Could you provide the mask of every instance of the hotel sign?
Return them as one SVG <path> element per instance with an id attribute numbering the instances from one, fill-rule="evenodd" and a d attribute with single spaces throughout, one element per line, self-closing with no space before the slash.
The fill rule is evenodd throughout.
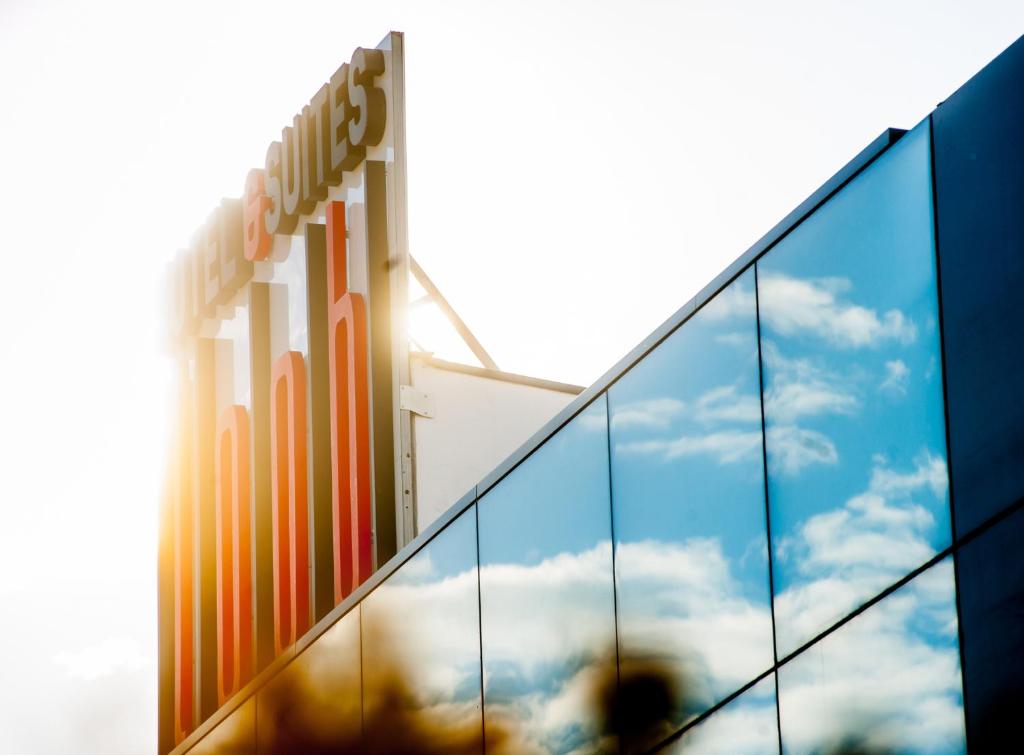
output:
<path id="1" fill-rule="evenodd" d="M 358 48 L 306 102 L 267 149 L 262 166 L 248 172 L 241 197 L 222 200 L 169 270 L 170 335 L 179 379 L 177 431 L 171 457 L 161 564 L 161 714 L 172 722 L 167 738 L 176 744 L 363 581 L 412 536 L 408 416 L 398 410 L 399 385 L 409 383 L 404 321 L 407 273 L 403 55 L 401 34 L 392 33 L 375 49 Z"/>

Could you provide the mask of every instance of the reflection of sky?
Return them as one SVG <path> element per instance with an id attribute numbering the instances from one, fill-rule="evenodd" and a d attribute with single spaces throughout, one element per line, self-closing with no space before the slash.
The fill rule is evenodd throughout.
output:
<path id="1" fill-rule="evenodd" d="M 770 667 L 773 661 L 767 560 L 754 275 L 750 269 L 612 387 L 610 395 L 613 496 L 617 559 L 620 644 L 632 652 L 656 651 L 678 663 L 688 689 L 688 711 L 678 711 L 677 725 L 685 712 L 699 712 Z"/>
<path id="2" fill-rule="evenodd" d="M 768 586 L 754 273 L 749 270 L 612 387 L 606 400 L 596 400 L 478 502 L 483 663 L 488 720 L 512 719 L 517 734 L 509 752 L 593 751 L 597 744 L 591 718 L 595 668 L 614 640 L 609 473 L 614 504 L 620 648 L 655 653 L 674 664 L 686 687 L 687 703 L 674 724 L 720 700 L 772 665 L 772 629 Z M 927 131 L 912 132 L 757 264 L 779 654 L 787 653 L 917 566 L 950 542 L 938 350 Z M 788 738 L 795 753 L 837 744 L 847 725 L 881 720 L 877 742 L 920 752 L 957 751 L 963 734 L 951 576 L 944 566 L 930 571 L 811 649 L 818 667 L 802 655 L 785 665 Z M 365 616 L 386 600 L 401 617 L 419 688 L 428 704 L 476 703 L 478 677 L 474 511 L 469 509 L 368 599 Z M 684 737 L 687 752 L 771 751 L 777 743 L 771 676 Z M 897 685 L 863 663 L 867 658 L 901 676 Z"/>
<path id="3" fill-rule="evenodd" d="M 398 666 L 426 707 L 439 706 L 442 712 L 451 703 L 463 703 L 458 715 L 468 715 L 470 709 L 478 710 L 480 684 L 475 511 L 470 507 L 362 602 L 363 629 L 364 681 L 368 693 L 373 693 L 375 685 L 374 671 Z"/>
<path id="4" fill-rule="evenodd" d="M 580 414 L 481 499 L 479 506 L 481 608 L 486 714 L 489 719 L 509 718 L 520 739 L 510 747 L 509 752 L 593 752 L 596 734 L 589 710 L 594 662 L 614 645 L 614 623 L 605 401 L 601 397 Z"/>
<path id="5" fill-rule="evenodd" d="M 797 228 L 758 263 L 772 531 L 775 554 L 776 619 L 780 654 L 785 654 L 950 543 L 947 500 L 932 219 L 928 132 L 926 123 L 906 135 L 871 167 Z"/>
<path id="6" fill-rule="evenodd" d="M 593 547 L 599 540 L 610 540 L 610 517 L 605 400 L 603 395 L 547 441 L 516 469 L 482 497 L 480 504 L 480 537 L 481 565 L 500 563 L 534 564 L 561 553 L 578 553 Z"/>
<path id="7" fill-rule="evenodd" d="M 778 735 L 775 681 L 774 675 L 769 675 L 701 723 L 689 730 L 674 744 L 662 751 L 674 755 L 761 755 L 778 751 Z"/>
<path id="8" fill-rule="evenodd" d="M 780 711 L 783 743 L 787 753 L 817 753 L 843 746 L 849 751 L 948 754 L 964 752 L 964 724 L 952 560 L 947 558 L 781 667 L 779 674 Z"/>

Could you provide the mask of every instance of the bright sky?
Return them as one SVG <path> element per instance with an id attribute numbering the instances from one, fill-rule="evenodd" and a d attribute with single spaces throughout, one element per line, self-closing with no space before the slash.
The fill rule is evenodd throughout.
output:
<path id="1" fill-rule="evenodd" d="M 155 543 L 170 367 L 158 344 L 163 267 L 223 196 L 239 196 L 247 169 L 262 165 L 266 145 L 356 46 L 374 46 L 391 29 L 406 31 L 411 250 L 504 370 L 589 384 L 887 126 L 910 127 L 1024 31 L 1024 3 L 1007 2 L 503 2 L 170 2 L 1 0 L 0 5 L 0 217 L 5 237 L 0 293 L 3 362 L 0 396 L 0 728 L 5 752 L 135 753 L 155 750 Z"/>

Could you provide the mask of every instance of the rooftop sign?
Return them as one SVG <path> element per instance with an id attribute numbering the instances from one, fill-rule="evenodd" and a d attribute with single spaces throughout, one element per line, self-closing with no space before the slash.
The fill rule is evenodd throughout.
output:
<path id="1" fill-rule="evenodd" d="M 170 270 L 170 335 L 179 375 L 179 416 L 169 475 L 165 554 L 161 562 L 162 597 L 161 718 L 172 722 L 162 738 L 177 743 L 364 580 L 412 536 L 408 417 L 398 410 L 399 386 L 409 381 L 404 322 L 408 268 L 405 201 L 404 68 L 401 34 L 391 33 L 376 49 L 358 48 L 307 101 L 267 149 L 262 167 L 248 172 L 241 197 L 221 200 Z"/>

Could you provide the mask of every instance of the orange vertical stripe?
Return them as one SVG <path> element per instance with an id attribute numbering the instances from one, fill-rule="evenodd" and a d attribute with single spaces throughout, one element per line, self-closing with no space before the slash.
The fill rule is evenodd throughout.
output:
<path id="1" fill-rule="evenodd" d="M 250 452 L 248 415 L 244 406 L 234 405 L 225 410 L 219 420 L 215 453 L 216 495 L 215 500 L 216 536 L 217 620 L 218 661 L 217 666 L 218 698 L 220 705 L 245 684 L 252 675 L 252 584 L 249 456 Z"/>
<path id="2" fill-rule="evenodd" d="M 335 603 L 339 602 L 370 576 L 373 568 L 372 536 L 366 304 L 363 296 L 347 291 L 347 260 L 345 206 L 343 202 L 330 202 L 327 207 L 328 316 L 332 462 L 332 488 Z"/>
<path id="3" fill-rule="evenodd" d="M 307 462 L 306 377 L 302 353 L 289 350 L 273 364 L 271 380 L 271 451 L 274 606 L 274 631 L 275 651 L 278 655 L 307 631 L 310 625 Z"/>

